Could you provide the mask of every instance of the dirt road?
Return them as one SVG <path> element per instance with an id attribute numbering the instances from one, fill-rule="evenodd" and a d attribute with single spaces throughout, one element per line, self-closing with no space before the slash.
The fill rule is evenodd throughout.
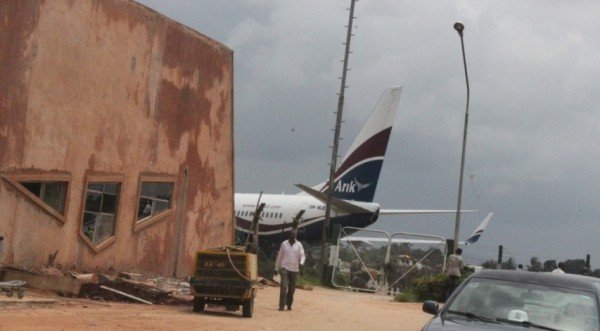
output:
<path id="1" fill-rule="evenodd" d="M 59 297 L 58 303 L 52 305 L 28 304 L 21 306 L 6 305 L 0 300 L 0 330 L 419 330 L 431 316 L 421 312 L 421 304 L 392 302 L 389 296 L 316 288 L 312 291 L 297 290 L 293 310 L 281 312 L 277 310 L 278 288 L 266 287 L 260 289 L 256 298 L 253 318 L 242 318 L 240 312 L 228 312 L 218 307 L 209 307 L 205 313 L 192 313 L 190 306 L 152 306 L 140 304 L 106 303 L 91 300 L 69 301 Z M 40 297 L 31 291 L 29 297 Z"/>

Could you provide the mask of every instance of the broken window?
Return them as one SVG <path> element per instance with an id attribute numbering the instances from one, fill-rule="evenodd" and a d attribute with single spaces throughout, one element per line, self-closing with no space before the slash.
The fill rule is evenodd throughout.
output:
<path id="1" fill-rule="evenodd" d="M 85 206 L 83 218 L 83 232 L 90 240 L 93 244 L 98 244 L 115 234 L 116 215 L 120 192 L 120 183 L 96 182 L 87 184 Z"/>
<path id="2" fill-rule="evenodd" d="M 174 183 L 170 182 L 142 182 L 141 186 L 137 219 L 138 222 L 158 214 L 171 208 L 172 194 Z"/>
<path id="3" fill-rule="evenodd" d="M 64 214 L 68 182 L 64 181 L 20 181 L 19 184 L 20 184 L 37 197 L 55 210 L 61 214 Z"/>

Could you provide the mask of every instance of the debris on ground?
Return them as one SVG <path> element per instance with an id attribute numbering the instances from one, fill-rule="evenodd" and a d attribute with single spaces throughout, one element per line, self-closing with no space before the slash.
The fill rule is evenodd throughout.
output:
<path id="1" fill-rule="evenodd" d="M 260 283 L 264 285 L 274 287 L 278 287 L 280 284 L 276 281 L 271 279 L 263 278 L 259 277 L 259 283 Z"/>
<path id="2" fill-rule="evenodd" d="M 117 274 L 100 274 L 100 281 L 96 284 L 83 284 L 79 296 L 97 300 L 114 301 L 129 301 L 140 302 L 144 301 L 161 305 L 168 304 L 172 305 L 191 304 L 193 300 L 190 287 L 189 282 L 174 278 L 168 278 L 160 276 L 139 274 L 135 273 L 126 273 L 122 272 Z"/>
<path id="3" fill-rule="evenodd" d="M 160 305 L 190 305 L 193 300 L 189 282 L 174 278 L 127 272 L 108 272 L 104 273 L 80 272 L 63 269 L 59 266 L 51 266 L 36 268 L 30 268 L 10 266 L 2 266 L 2 279 L 7 281 L 17 279 L 26 281 L 28 287 L 54 292 L 61 296 L 70 298 L 75 297 L 106 301 L 129 302 L 147 302 Z"/>

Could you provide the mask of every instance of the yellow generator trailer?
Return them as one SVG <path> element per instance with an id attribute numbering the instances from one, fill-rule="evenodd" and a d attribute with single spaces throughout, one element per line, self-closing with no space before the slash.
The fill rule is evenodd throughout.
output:
<path id="1" fill-rule="evenodd" d="M 206 303 L 218 304 L 238 308 L 242 305 L 242 316 L 247 317 L 252 317 L 254 300 L 258 275 L 256 254 L 246 252 L 244 247 L 224 247 L 202 250 L 197 252 L 194 273 L 190 280 L 190 284 L 194 298 L 193 312 L 203 311 Z"/>

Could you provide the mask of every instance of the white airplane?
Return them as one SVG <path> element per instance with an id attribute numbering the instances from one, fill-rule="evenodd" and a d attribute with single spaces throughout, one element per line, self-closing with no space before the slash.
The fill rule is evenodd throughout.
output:
<path id="1" fill-rule="evenodd" d="M 367 121 L 344 157 L 335 174 L 333 197 L 331 203 L 330 223 L 332 227 L 336 224 L 359 228 L 364 228 L 374 223 L 379 215 L 398 214 L 418 214 L 455 213 L 457 210 L 428 210 L 384 209 L 373 201 L 379 177 L 401 94 L 402 87 L 390 87 L 385 90 Z M 279 243 L 285 239 L 292 228 L 292 221 L 298 218 L 298 240 L 310 242 L 317 242 L 321 240 L 325 216 L 328 184 L 326 181 L 311 188 L 301 184 L 295 185 L 303 191 L 295 195 L 275 194 L 252 194 L 236 193 L 234 197 L 235 203 L 236 235 L 239 240 L 247 237 L 251 231 L 252 221 L 254 213 L 258 213 L 260 217 L 258 228 L 259 243 L 261 247 L 265 242 Z"/>

